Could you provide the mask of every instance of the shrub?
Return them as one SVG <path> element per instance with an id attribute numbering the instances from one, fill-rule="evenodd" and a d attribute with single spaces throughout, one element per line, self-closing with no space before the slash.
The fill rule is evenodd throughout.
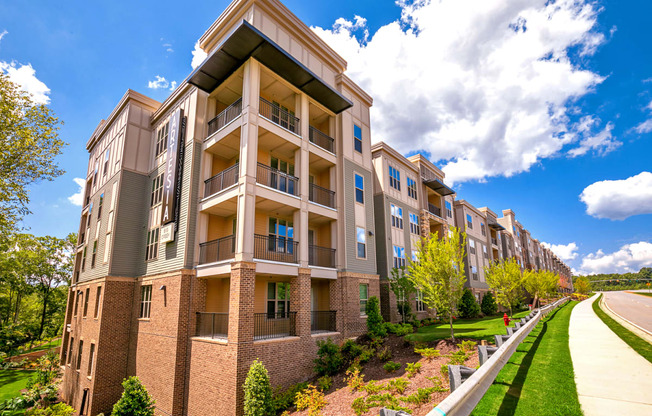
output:
<path id="1" fill-rule="evenodd" d="M 468 355 L 468 354 L 472 353 L 475 348 L 477 344 L 477 342 L 470 340 L 466 340 L 468 341 L 462 341 L 462 343 L 457 345 L 464 353 Z"/>
<path id="2" fill-rule="evenodd" d="M 387 334 L 383 319 L 380 312 L 379 299 L 375 296 L 371 296 L 368 300 L 366 305 L 365 312 L 367 316 L 367 327 L 368 333 L 372 336 L 385 337 Z"/>
<path id="3" fill-rule="evenodd" d="M 284 391 L 280 388 L 279 388 L 274 392 L 272 400 L 274 412 L 275 415 L 289 408 L 294 405 L 295 398 L 297 393 L 307 388 L 309 384 L 304 382 L 289 387 L 288 389 Z"/>
<path id="4" fill-rule="evenodd" d="M 71 416 L 75 411 L 75 409 L 68 405 L 64 403 L 58 403 L 45 408 L 35 408 L 26 412 L 25 415 L 28 416 Z"/>
<path id="5" fill-rule="evenodd" d="M 390 361 L 385 364 L 384 364 L 383 368 L 384 368 L 386 372 L 390 373 L 395 371 L 401 368 L 402 365 L 399 363 L 391 361 Z"/>
<path id="6" fill-rule="evenodd" d="M 337 373 L 340 369 L 344 360 L 339 347 L 328 338 L 326 341 L 317 341 L 318 349 L 317 353 L 318 357 L 314 361 L 315 365 L 314 370 L 319 375 L 332 375 Z"/>
<path id="7" fill-rule="evenodd" d="M 121 397 L 113 407 L 112 416 L 150 416 L 154 415 L 154 407 L 155 401 L 151 398 L 146 389 L 142 384 L 138 377 L 133 376 L 124 380 L 122 384 L 124 390 Z"/>
<path id="8" fill-rule="evenodd" d="M 396 394 L 403 394 L 410 382 L 406 379 L 402 377 L 400 377 L 389 381 L 387 385 L 387 389 L 391 392 L 395 393 Z"/>
<path id="9" fill-rule="evenodd" d="M 327 403 L 322 392 L 318 391 L 316 387 L 312 385 L 308 385 L 308 387 L 302 391 L 296 394 L 296 399 L 295 403 L 299 411 L 303 410 L 308 409 L 309 416 L 317 416 L 321 415 L 321 410 Z"/>
<path id="10" fill-rule="evenodd" d="M 358 344 L 353 340 L 349 339 L 343 344 L 341 348 L 341 352 L 347 361 L 353 361 L 357 357 L 363 353 L 363 347 Z"/>
<path id="11" fill-rule="evenodd" d="M 369 407 L 366 402 L 364 397 L 359 397 L 354 400 L 353 401 L 351 405 L 352 410 L 359 416 L 368 411 Z"/>
<path id="12" fill-rule="evenodd" d="M 384 347 L 378 354 L 378 359 L 384 362 L 389 361 L 392 357 L 391 349 L 388 347 Z"/>
<path id="13" fill-rule="evenodd" d="M 380 392 L 385 389 L 386 389 L 386 385 L 379 382 L 375 380 L 370 380 L 363 388 L 367 394 L 371 395 L 376 394 Z"/>
<path id="14" fill-rule="evenodd" d="M 417 405 L 427 404 L 430 400 L 431 395 L 435 390 L 434 386 L 429 388 L 418 388 L 417 392 L 414 393 L 402 399 L 405 402 L 411 403 Z"/>
<path id="15" fill-rule="evenodd" d="M 441 356 L 440 351 L 436 349 L 432 348 L 415 348 L 414 351 L 418 354 L 430 361 L 435 358 L 437 358 Z"/>
<path id="16" fill-rule="evenodd" d="M 439 377 L 435 376 L 431 377 L 426 376 L 425 378 L 431 381 L 433 384 L 434 391 L 441 392 L 449 391 L 448 390 L 447 388 L 443 386 L 442 381 Z"/>
<path id="17" fill-rule="evenodd" d="M 367 348 L 363 348 L 363 352 L 361 354 L 358 358 L 359 363 L 363 363 L 367 362 L 374 357 L 376 351 L 372 348 L 365 347 Z"/>
<path id="18" fill-rule="evenodd" d="M 459 350 L 455 352 L 448 355 L 449 359 L 447 364 L 456 365 L 462 365 L 467 359 L 468 358 L 466 354 L 463 350 Z"/>
<path id="19" fill-rule="evenodd" d="M 333 381 L 331 377 L 330 377 L 326 375 L 321 377 L 317 380 L 319 390 L 324 391 L 325 391 L 329 390 L 332 385 Z"/>
<path id="20" fill-rule="evenodd" d="M 377 407 L 384 407 L 388 409 L 394 410 L 398 410 L 407 411 L 408 409 L 401 407 L 398 399 L 388 392 L 384 394 L 380 394 L 372 395 L 368 396 L 366 400 L 366 404 L 368 408 Z"/>
<path id="21" fill-rule="evenodd" d="M 413 332 L 413 325 L 406 323 L 400 323 L 396 324 L 390 323 L 385 323 L 385 327 L 388 332 L 394 334 L 398 336 L 404 336 Z"/>
<path id="22" fill-rule="evenodd" d="M 474 318 L 478 316 L 480 312 L 480 307 L 471 291 L 467 287 L 464 291 L 458 306 L 459 313 L 462 318 Z"/>
<path id="23" fill-rule="evenodd" d="M 419 373 L 422 366 L 422 364 L 417 362 L 418 363 L 408 363 L 406 369 L 407 377 L 410 378 L 414 377 L 417 373 Z"/>
<path id="24" fill-rule="evenodd" d="M 245 395 L 244 402 L 244 412 L 245 416 L 265 416 L 274 414 L 272 392 L 268 372 L 260 360 L 255 360 L 251 365 L 243 387 Z"/>
<path id="25" fill-rule="evenodd" d="M 364 385 L 364 380 L 363 382 L 364 375 L 360 374 L 360 372 L 357 368 L 351 371 L 347 370 L 345 380 L 351 392 L 356 390 L 360 390 Z"/>
<path id="26" fill-rule="evenodd" d="M 492 293 L 489 291 L 485 293 L 482 299 L 481 306 L 481 310 L 483 314 L 487 316 L 494 315 L 497 313 L 497 306 L 494 298 Z"/>
<path id="27" fill-rule="evenodd" d="M 448 377 L 448 364 L 442 364 L 440 368 L 440 372 L 444 377 Z"/>

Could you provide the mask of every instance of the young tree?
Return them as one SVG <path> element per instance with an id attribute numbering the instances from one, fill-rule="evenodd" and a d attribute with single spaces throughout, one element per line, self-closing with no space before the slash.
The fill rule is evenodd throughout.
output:
<path id="1" fill-rule="evenodd" d="M 396 297 L 397 299 L 397 305 L 398 311 L 402 318 L 402 322 L 406 323 L 411 314 L 411 310 L 410 301 L 416 290 L 411 280 L 407 275 L 404 267 L 399 268 L 393 268 L 389 277 L 390 288 Z"/>
<path id="2" fill-rule="evenodd" d="M 452 227 L 448 237 L 439 240 L 436 236 L 431 236 L 423 240 L 417 248 L 417 261 L 408 260 L 407 273 L 415 288 L 420 289 L 423 295 L 423 301 L 428 307 L 436 309 L 438 314 L 448 317 L 452 339 L 455 341 L 454 329 L 452 320 L 461 297 L 466 279 L 463 259 L 466 245 L 466 234 L 455 227 Z"/>
<path id="3" fill-rule="evenodd" d="M 523 286 L 528 293 L 534 297 L 533 303 L 533 307 L 538 307 L 538 305 L 540 298 L 549 296 L 555 293 L 557 290 L 559 279 L 558 275 L 551 271 L 539 270 L 540 271 L 526 270 L 523 274 L 522 282 Z"/>
<path id="4" fill-rule="evenodd" d="M 487 316 L 495 315 L 497 311 L 497 306 L 494 298 L 491 292 L 489 291 L 485 293 L 482 299 L 481 306 L 481 310 L 484 315 Z"/>
<path id="5" fill-rule="evenodd" d="M 274 415 L 274 411 L 272 399 L 272 390 L 268 373 L 262 362 L 255 359 L 250 368 L 243 387 L 245 395 L 244 400 L 244 416 L 269 416 Z"/>
<path id="6" fill-rule="evenodd" d="M 575 291 L 581 294 L 587 294 L 591 289 L 591 285 L 588 278 L 584 276 L 580 276 L 582 277 L 577 278 L 574 283 L 574 287 Z"/>
<path id="7" fill-rule="evenodd" d="M 111 415 L 114 416 L 154 416 L 154 407 L 155 401 L 151 398 L 146 389 L 142 384 L 138 377 L 133 376 L 124 380 L 122 384 L 124 390 L 122 395 L 118 402 L 114 405 Z"/>
<path id="8" fill-rule="evenodd" d="M 513 257 L 508 260 L 492 264 L 485 272 L 485 279 L 490 288 L 495 292 L 497 303 L 509 309 L 511 317 L 513 314 L 512 308 L 521 298 L 522 290 L 521 283 L 522 276 L 520 267 Z"/>
<path id="9" fill-rule="evenodd" d="M 465 289 L 461 299 L 458 307 L 461 318 L 474 318 L 478 316 L 480 312 L 480 306 L 477 302 L 471 290 L 467 288 Z"/>

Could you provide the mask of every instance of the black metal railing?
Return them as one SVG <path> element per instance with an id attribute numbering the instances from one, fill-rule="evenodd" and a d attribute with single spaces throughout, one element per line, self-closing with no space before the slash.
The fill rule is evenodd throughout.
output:
<path id="1" fill-rule="evenodd" d="M 492 244 L 497 245 L 498 245 L 497 243 L 497 239 L 492 237 L 491 240 Z"/>
<path id="2" fill-rule="evenodd" d="M 311 322 L 311 333 L 328 332 L 336 332 L 336 311 L 312 311 Z"/>
<path id="3" fill-rule="evenodd" d="M 207 197 L 217 193 L 237 183 L 239 176 L 239 165 L 237 162 L 236 164 L 218 173 L 205 181 L 204 197 Z"/>
<path id="4" fill-rule="evenodd" d="M 433 214 L 439 217 L 441 217 L 441 209 L 433 204 L 429 203 L 428 204 L 428 211 Z"/>
<path id="5" fill-rule="evenodd" d="M 314 245 L 309 245 L 309 265 L 332 268 L 335 268 L 335 249 L 331 248 L 322 247 Z"/>
<path id="6" fill-rule="evenodd" d="M 277 104 L 268 101 L 260 96 L 259 114 L 262 116 L 276 124 L 296 134 L 300 134 L 300 120 L 289 111 Z"/>
<path id="7" fill-rule="evenodd" d="M 257 169 L 257 174 L 256 178 L 257 182 L 261 184 L 295 196 L 299 194 L 299 178 L 292 175 L 288 174 L 258 162 Z"/>
<path id="8" fill-rule="evenodd" d="M 260 340 L 287 337 L 296 335 L 296 312 L 280 312 L 278 313 L 254 313 L 254 340 Z"/>
<path id="9" fill-rule="evenodd" d="M 291 238 L 281 237 L 273 235 L 266 236 L 264 235 L 254 234 L 254 257 L 258 259 L 290 263 L 298 263 L 298 243 Z"/>
<path id="10" fill-rule="evenodd" d="M 242 98 L 239 98 L 224 110 L 218 114 L 218 115 L 208 122 L 208 136 L 210 136 L 228 124 L 236 118 L 242 113 Z"/>
<path id="11" fill-rule="evenodd" d="M 312 126 L 309 126 L 309 140 L 316 145 L 334 154 L 334 139 L 329 136 L 316 128 Z"/>
<path id="12" fill-rule="evenodd" d="M 335 208 L 335 192 L 325 188 L 319 186 L 313 183 L 310 183 L 309 190 L 309 200 L 318 204 L 333 208 Z"/>
<path id="13" fill-rule="evenodd" d="M 230 259 L 234 258 L 235 248 L 235 237 L 232 235 L 226 237 L 206 242 L 200 244 L 199 264 L 207 264 Z"/>
<path id="14" fill-rule="evenodd" d="M 227 338 L 228 334 L 228 313 L 197 312 L 197 319 L 195 335 L 199 337 L 213 338 Z"/>

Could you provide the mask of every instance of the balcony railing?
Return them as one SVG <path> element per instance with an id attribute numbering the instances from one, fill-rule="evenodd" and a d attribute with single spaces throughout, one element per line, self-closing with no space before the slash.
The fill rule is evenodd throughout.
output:
<path id="1" fill-rule="evenodd" d="M 333 208 L 335 208 L 335 192 L 325 188 L 319 186 L 313 183 L 310 183 L 309 192 L 309 200 L 318 204 Z"/>
<path id="2" fill-rule="evenodd" d="M 254 257 L 258 259 L 289 263 L 298 263 L 298 243 L 291 238 L 281 237 L 273 235 L 266 236 L 264 235 L 254 234 Z"/>
<path id="3" fill-rule="evenodd" d="M 287 337 L 296 335 L 296 312 L 280 312 L 278 313 L 254 313 L 254 340 L 260 340 Z"/>
<path id="4" fill-rule="evenodd" d="M 197 312 L 196 335 L 198 337 L 213 338 L 227 338 L 228 334 L 228 313 Z"/>
<path id="5" fill-rule="evenodd" d="M 433 214 L 439 217 L 441 217 L 441 209 L 433 204 L 429 203 L 428 204 L 428 211 Z"/>
<path id="6" fill-rule="evenodd" d="M 291 112 L 277 104 L 268 101 L 260 96 L 259 114 L 274 123 L 296 134 L 300 134 L 300 120 L 296 117 Z"/>
<path id="7" fill-rule="evenodd" d="M 257 169 L 257 174 L 256 178 L 257 182 L 261 184 L 295 196 L 299 194 L 299 178 L 289 174 L 279 171 L 279 170 L 258 162 Z"/>
<path id="8" fill-rule="evenodd" d="M 218 173 L 205 181 L 204 197 L 207 197 L 217 193 L 237 183 L 239 175 L 239 165 L 237 162 L 235 165 L 228 168 Z"/>
<path id="9" fill-rule="evenodd" d="M 322 267 L 335 268 L 335 249 L 317 246 L 315 245 L 309 245 L 309 265 Z"/>
<path id="10" fill-rule="evenodd" d="M 209 264 L 234 258 L 235 254 L 235 237 L 232 235 L 200 244 L 199 264 Z"/>
<path id="11" fill-rule="evenodd" d="M 334 139 L 317 129 L 312 126 L 309 126 L 309 140 L 316 145 L 334 154 Z"/>
<path id="12" fill-rule="evenodd" d="M 493 245 L 498 245 L 497 243 L 497 239 L 492 237 L 491 240 L 491 241 Z"/>
<path id="13" fill-rule="evenodd" d="M 312 311 L 311 322 L 311 333 L 328 332 L 336 332 L 336 311 Z"/>
<path id="14" fill-rule="evenodd" d="M 208 136 L 210 136 L 228 124 L 236 118 L 242 113 L 242 99 L 240 98 L 233 103 L 214 118 L 208 122 Z"/>

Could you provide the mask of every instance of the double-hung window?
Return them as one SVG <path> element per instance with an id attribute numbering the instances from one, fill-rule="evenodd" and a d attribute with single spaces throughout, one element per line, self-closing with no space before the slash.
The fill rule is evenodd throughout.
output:
<path id="1" fill-rule="evenodd" d="M 412 234 L 419 235 L 419 222 L 418 215 L 410 212 L 409 215 L 410 231 Z"/>
<path id="2" fill-rule="evenodd" d="M 360 284 L 359 287 L 360 312 L 361 317 L 362 316 L 366 316 L 366 307 L 368 299 L 368 285 L 366 284 Z"/>
<path id="3" fill-rule="evenodd" d="M 267 297 L 267 319 L 284 318 L 289 317 L 290 305 L 290 283 L 284 282 L 268 282 Z"/>
<path id="4" fill-rule="evenodd" d="M 93 268 L 95 267 L 97 251 L 97 240 L 98 239 L 94 240 L 93 245 L 91 261 L 91 268 Z"/>
<path id="5" fill-rule="evenodd" d="M 79 344 L 78 351 L 76 366 L 76 370 L 80 370 L 81 366 L 82 357 L 83 351 L 83 340 L 79 340 Z"/>
<path id="6" fill-rule="evenodd" d="M 473 280 L 478 280 L 477 266 L 471 266 L 471 272 Z"/>
<path id="7" fill-rule="evenodd" d="M 295 112 L 289 109 L 277 102 L 273 101 L 272 104 L 272 121 L 278 124 L 284 128 L 296 133 L 297 131 Z"/>
<path id="8" fill-rule="evenodd" d="M 356 152 L 362 153 L 362 131 L 360 126 L 354 124 L 354 148 Z"/>
<path id="9" fill-rule="evenodd" d="M 157 157 L 167 150 L 168 132 L 169 122 L 168 122 L 158 130 L 157 135 L 156 148 L 155 153 L 155 157 Z"/>
<path id="10" fill-rule="evenodd" d="M 469 241 L 469 253 L 471 254 L 475 254 L 476 252 L 475 245 L 475 241 L 471 239 Z"/>
<path id="11" fill-rule="evenodd" d="M 66 359 L 66 363 L 71 365 L 73 352 L 74 346 L 74 337 L 70 337 L 69 341 L 68 352 Z"/>
<path id="12" fill-rule="evenodd" d="M 83 309 L 83 317 L 85 318 L 87 316 L 90 293 L 90 288 L 87 288 L 85 292 L 84 306 Z"/>
<path id="13" fill-rule="evenodd" d="M 452 218 L 452 206 L 450 202 L 449 201 L 445 201 L 446 215 L 450 218 Z"/>
<path id="14" fill-rule="evenodd" d="M 405 261 L 406 263 L 405 255 L 405 251 L 404 247 L 400 247 L 395 245 L 393 247 L 393 267 L 396 268 L 400 268 L 405 267 Z"/>
<path id="15" fill-rule="evenodd" d="M 412 249 L 411 252 L 411 259 L 413 262 L 417 262 L 418 260 L 418 250 Z"/>
<path id="16" fill-rule="evenodd" d="M 107 149 L 105 153 L 105 157 L 103 169 L 103 176 L 106 176 L 107 174 L 109 165 L 110 149 Z"/>
<path id="17" fill-rule="evenodd" d="M 357 251 L 357 257 L 360 258 L 366 258 L 366 234 L 365 229 L 361 227 L 357 227 L 356 229 Z"/>
<path id="18" fill-rule="evenodd" d="M 417 191 L 416 182 L 415 180 L 408 176 L 407 178 L 407 182 L 408 196 L 416 200 L 417 198 Z"/>
<path id="19" fill-rule="evenodd" d="M 294 252 L 294 247 L 293 222 L 270 217 L 269 220 L 269 245 L 268 249 L 275 252 L 293 254 Z"/>
<path id="20" fill-rule="evenodd" d="M 87 371 L 87 376 L 91 377 L 93 365 L 95 352 L 95 344 L 93 343 L 91 343 L 90 348 L 89 359 Z"/>
<path id="21" fill-rule="evenodd" d="M 488 259 L 488 254 L 486 245 L 482 244 L 483 252 L 483 256 Z"/>
<path id="22" fill-rule="evenodd" d="M 389 182 L 390 186 L 400 191 L 400 174 L 399 170 L 395 168 L 390 165 L 389 168 Z"/>
<path id="23" fill-rule="evenodd" d="M 145 285 L 141 287 L 141 294 L 140 311 L 139 318 L 150 318 L 151 307 L 152 285 Z"/>
<path id="24" fill-rule="evenodd" d="M 416 308 L 417 312 L 421 312 L 425 311 L 425 305 L 423 301 L 423 293 L 421 290 L 417 289 L 415 297 L 416 299 Z"/>
<path id="25" fill-rule="evenodd" d="M 102 286 L 98 286 L 96 291 L 96 295 L 94 311 L 94 318 L 98 318 L 99 314 L 100 300 L 101 300 Z"/>
<path id="26" fill-rule="evenodd" d="M 467 227 L 470 229 L 473 229 L 472 215 L 468 214 L 466 216 L 467 223 Z"/>
<path id="27" fill-rule="evenodd" d="M 482 222 L 480 223 L 481 231 L 482 235 L 485 236 L 486 236 L 485 224 Z"/>
<path id="28" fill-rule="evenodd" d="M 99 202 L 98 205 L 98 211 L 97 218 L 99 219 L 101 218 L 103 203 L 104 198 L 104 194 L 103 192 L 100 196 Z"/>
<path id="29" fill-rule="evenodd" d="M 392 226 L 401 229 L 403 229 L 403 217 L 402 208 L 400 207 L 395 206 L 394 204 L 390 204 L 391 214 L 391 218 Z"/>
<path id="30" fill-rule="evenodd" d="M 295 170 L 294 164 L 288 162 L 272 156 L 270 163 L 272 170 L 270 174 L 270 187 L 295 196 L 298 191 L 298 187 L 297 178 L 294 176 Z"/>
<path id="31" fill-rule="evenodd" d="M 355 174 L 355 198 L 356 202 L 363 204 L 364 204 L 364 180 L 362 176 L 358 174 Z"/>
<path id="32" fill-rule="evenodd" d="M 159 227 L 157 227 L 148 231 L 146 247 L 146 256 L 145 261 L 156 259 L 158 255 L 159 230 Z"/>
<path id="33" fill-rule="evenodd" d="M 152 185 L 152 189 L 150 203 L 151 208 L 156 205 L 162 201 L 163 191 L 163 181 L 164 175 L 163 173 L 154 178 Z"/>

